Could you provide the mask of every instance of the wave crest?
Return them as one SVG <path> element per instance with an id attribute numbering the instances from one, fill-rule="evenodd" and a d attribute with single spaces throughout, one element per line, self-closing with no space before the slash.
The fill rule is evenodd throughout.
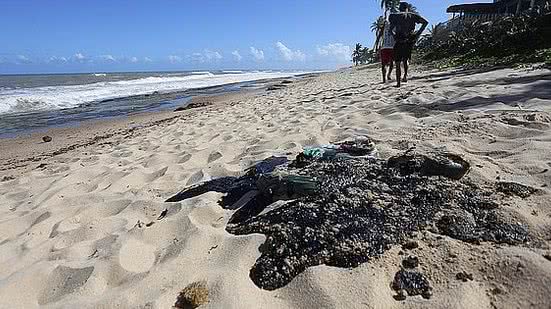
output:
<path id="1" fill-rule="evenodd" d="M 51 109 L 59 109 L 75 107 L 84 104 L 139 95 L 151 94 L 157 92 L 172 92 L 216 86 L 234 83 L 277 78 L 284 78 L 309 72 L 257 72 L 235 73 L 215 75 L 209 72 L 196 72 L 204 74 L 195 74 L 187 76 L 167 76 L 163 77 L 153 76 L 139 79 L 67 86 L 56 86 L 15 89 L 0 89 L 0 114 L 23 112 Z"/>

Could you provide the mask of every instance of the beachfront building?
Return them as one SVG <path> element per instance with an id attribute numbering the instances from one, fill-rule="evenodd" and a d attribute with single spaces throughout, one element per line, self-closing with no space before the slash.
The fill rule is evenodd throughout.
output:
<path id="1" fill-rule="evenodd" d="M 490 3 L 473 3 L 448 6 L 447 13 L 452 14 L 451 19 L 446 23 L 447 29 L 454 29 L 467 22 L 478 20 L 487 21 L 509 15 L 518 14 L 533 7 L 546 4 L 549 0 L 495 0 Z"/>

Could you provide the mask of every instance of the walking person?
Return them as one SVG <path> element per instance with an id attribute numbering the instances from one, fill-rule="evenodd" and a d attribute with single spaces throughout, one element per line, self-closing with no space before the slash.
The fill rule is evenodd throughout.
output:
<path id="1" fill-rule="evenodd" d="M 408 61 L 411 59 L 411 55 L 414 45 L 429 23 L 427 20 L 416 13 L 410 10 L 411 5 L 406 2 L 400 2 L 399 7 L 399 12 L 391 14 L 389 17 L 390 25 L 390 30 L 396 42 L 394 46 L 394 55 L 396 66 L 397 87 L 401 87 L 401 82 L 407 82 L 409 65 Z M 401 74 L 401 66 L 403 64 L 404 72 L 403 78 Z M 421 25 L 419 30 L 415 32 L 417 24 Z"/>
<path id="2" fill-rule="evenodd" d="M 385 20 L 382 33 L 382 41 L 380 51 L 380 56 L 382 69 L 382 73 L 383 83 L 386 83 L 387 81 L 392 79 L 391 76 L 394 64 L 394 49 L 395 41 L 393 36 L 390 30 L 390 23 L 386 20 Z M 386 71 L 388 66 L 388 72 Z"/>

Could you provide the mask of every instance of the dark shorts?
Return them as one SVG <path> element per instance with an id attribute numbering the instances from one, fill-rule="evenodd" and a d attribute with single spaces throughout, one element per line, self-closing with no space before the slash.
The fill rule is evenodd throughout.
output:
<path id="1" fill-rule="evenodd" d="M 380 56 L 381 62 L 383 65 L 387 65 L 391 64 L 394 60 L 394 50 L 390 48 L 380 49 Z"/>
<path id="2" fill-rule="evenodd" d="M 414 44 L 414 41 L 412 44 L 411 40 L 406 40 L 408 41 L 402 41 L 396 42 L 395 46 L 394 47 L 394 57 L 396 62 L 400 62 L 408 60 L 410 60 Z"/>

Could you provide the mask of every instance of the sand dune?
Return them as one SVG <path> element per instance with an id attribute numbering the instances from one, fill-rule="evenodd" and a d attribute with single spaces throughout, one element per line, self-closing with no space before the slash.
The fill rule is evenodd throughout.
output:
<path id="1" fill-rule="evenodd" d="M 51 152 L 71 135 L 79 135 L 79 129 L 54 135 L 52 143 L 20 147 L 17 158 L 2 156 L 0 180 L 0 308 L 172 308 L 181 290 L 192 282 L 207 281 L 210 302 L 204 308 L 445 308 L 550 308 L 551 261 L 545 258 L 551 238 L 551 200 L 548 187 L 551 179 L 551 71 L 544 69 L 501 69 L 481 71 L 416 71 L 409 83 L 399 89 L 379 83 L 379 70 L 369 68 L 362 70 L 345 70 L 296 81 L 280 89 L 230 97 L 222 103 L 174 114 L 162 115 L 167 121 L 137 123 L 131 132 L 124 128 L 94 143 L 52 156 L 39 156 Z M 186 186 L 220 176 L 237 175 L 255 162 L 273 155 L 286 155 L 291 159 L 306 146 L 338 141 L 359 135 L 368 135 L 376 141 L 380 157 L 387 158 L 414 147 L 420 150 L 440 149 L 460 154 L 474 166 L 468 177 L 475 182 L 514 181 L 541 189 L 543 193 L 526 198 L 514 197 L 503 207 L 526 222 L 542 241 L 537 247 L 517 247 L 485 243 L 474 245 L 425 231 L 418 234 L 419 248 L 405 252 L 417 256 L 434 289 L 432 298 L 409 297 L 403 302 L 395 300 L 390 285 L 403 257 L 404 251 L 401 247 L 392 248 L 379 258 L 352 269 L 318 266 L 309 268 L 285 287 L 272 291 L 261 290 L 249 278 L 250 269 L 260 255 L 258 248 L 264 241 L 264 235 L 235 236 L 225 231 L 225 224 L 233 212 L 217 205 L 220 194 L 210 193 L 179 203 L 162 202 Z M 455 278 L 461 270 L 472 274 L 474 279 L 464 282 Z M 20 142 L 12 140 L 0 141 L 0 147 L 13 147 Z"/>

